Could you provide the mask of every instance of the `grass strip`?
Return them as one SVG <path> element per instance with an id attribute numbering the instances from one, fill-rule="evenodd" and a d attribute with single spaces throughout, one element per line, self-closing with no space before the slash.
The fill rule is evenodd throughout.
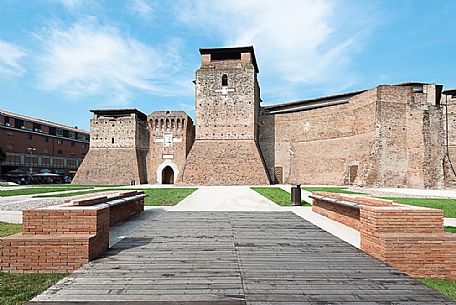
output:
<path id="1" fill-rule="evenodd" d="M 350 194 L 363 194 L 365 193 L 355 192 L 351 191 L 344 187 L 302 187 L 302 189 L 311 192 L 317 192 L 317 191 L 333 193 Z"/>
<path id="2" fill-rule="evenodd" d="M 280 206 L 292 206 L 290 193 L 289 193 L 282 189 L 277 187 L 252 187 L 250 188 Z M 304 206 L 310 206 L 310 204 L 302 200 L 301 201 L 301 205 Z"/>
<path id="3" fill-rule="evenodd" d="M 157 188 L 153 189 L 147 189 L 143 191 L 149 196 L 145 198 L 145 206 L 171 206 L 175 205 L 197 190 L 197 188 Z"/>
<path id="4" fill-rule="evenodd" d="M 419 279 L 422 283 L 444 295 L 453 301 L 456 301 L 456 281 L 445 280 L 435 279 Z"/>
<path id="5" fill-rule="evenodd" d="M 22 227 L 22 225 L 20 224 L 15 224 L 11 223 L 3 222 L 0 221 L 0 237 L 3 237 L 15 234 L 20 232 Z"/>
<path id="6" fill-rule="evenodd" d="M 27 195 L 40 194 L 47 193 L 64 191 L 69 190 L 75 190 L 93 188 L 91 187 L 79 187 L 65 188 L 47 187 L 37 188 L 33 187 L 33 188 L 29 187 L 31 188 L 25 188 L 13 190 L 1 190 L 0 193 L 0 197 L 16 196 L 23 195 Z"/>
<path id="7" fill-rule="evenodd" d="M 444 228 L 445 232 L 454 233 L 456 233 L 456 227 L 449 226 L 445 226 Z"/>
<path id="8" fill-rule="evenodd" d="M 407 198 L 385 197 L 381 197 L 385 199 L 393 200 L 399 203 L 408 205 L 426 207 L 431 208 L 440 209 L 444 211 L 444 216 L 450 218 L 456 218 L 456 199 L 450 199 L 428 198 Z"/>
<path id="9" fill-rule="evenodd" d="M 68 274 L 59 274 L 55 273 L 53 274 L 37 273 L 15 274 L 0 272 L 0 304 L 7 305 L 12 305 L 23 304 L 44 291 L 61 279 L 65 277 Z"/>

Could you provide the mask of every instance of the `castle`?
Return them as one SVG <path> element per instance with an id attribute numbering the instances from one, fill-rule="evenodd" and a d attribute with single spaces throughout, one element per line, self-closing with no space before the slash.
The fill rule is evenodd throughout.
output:
<path id="1" fill-rule="evenodd" d="M 77 184 L 132 183 L 207 185 L 257 185 L 279 183 L 325 184 L 425 188 L 442 188 L 452 186 L 456 180 L 450 157 L 456 153 L 456 101 L 456 90 L 443 91 L 442 85 L 419 83 L 405 83 L 397 85 L 381 85 L 371 89 L 318 98 L 268 106 L 261 106 L 260 89 L 257 77 L 259 70 L 253 47 L 199 49 L 203 60 L 196 73 L 195 86 L 196 123 L 184 111 L 157 111 L 148 116 L 136 109 L 118 109 L 92 110 L 90 149 L 72 182 Z"/>

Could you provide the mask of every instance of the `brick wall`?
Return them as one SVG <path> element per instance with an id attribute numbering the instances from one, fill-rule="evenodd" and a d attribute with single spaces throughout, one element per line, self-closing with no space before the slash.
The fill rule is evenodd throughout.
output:
<path id="1" fill-rule="evenodd" d="M 443 210 L 403 205 L 388 201 L 363 197 L 319 192 L 318 195 L 360 203 L 360 210 L 331 203 L 323 199 L 319 200 L 314 199 L 312 210 L 331 219 L 335 220 L 360 231 L 361 241 L 361 249 L 367 253 L 414 277 L 433 278 L 456 280 L 456 234 L 444 233 L 443 224 Z"/>
<path id="2" fill-rule="evenodd" d="M 137 111 L 131 110 L 125 110 L 123 113 L 117 114 L 101 111 L 94 111 L 94 115 L 91 121 L 90 127 L 91 133 L 90 148 L 75 176 L 72 183 L 77 184 L 130 184 L 131 180 L 138 184 L 147 182 L 146 158 L 147 154 L 149 135 L 145 115 Z"/>
<path id="3" fill-rule="evenodd" d="M 211 58 L 203 57 L 201 66 L 196 73 L 196 92 L 195 96 L 196 128 L 195 141 L 185 163 L 180 182 L 187 184 L 223 185 L 269 184 L 269 177 L 257 142 L 258 134 L 258 120 L 260 104 L 259 87 L 257 77 L 257 71 L 250 53 L 246 52 L 241 54 L 241 60 L 223 60 L 211 61 Z M 227 86 L 221 82 L 224 76 L 227 80 Z"/>
<path id="4" fill-rule="evenodd" d="M 16 273 L 29 272 L 71 272 L 100 255 L 109 248 L 109 226 L 122 221 L 134 214 L 143 210 L 145 202 L 143 198 L 111 206 L 101 203 L 107 200 L 106 196 L 96 196 L 91 199 L 76 199 L 63 205 L 23 211 L 23 224 L 22 233 L 0 239 L 0 270 Z M 110 200 L 131 196 L 139 193 L 135 191 L 109 196 Z M 89 205 L 91 200 L 95 205 Z"/>
<path id="5" fill-rule="evenodd" d="M 255 142 L 251 140 L 196 140 L 193 146 L 183 170 L 182 179 L 180 183 L 196 185 L 254 185 L 269 184 L 267 173 Z"/>
<path id="6" fill-rule="evenodd" d="M 273 176 L 275 167 L 283 168 L 284 183 L 318 184 L 342 185 L 351 183 L 357 185 L 426 188 L 442 188 L 449 171 L 444 172 L 445 148 L 444 118 L 436 97 L 438 89 L 436 85 L 404 86 L 392 86 L 382 85 L 347 98 L 347 103 L 315 108 L 310 110 L 292 111 L 272 114 L 265 110 L 259 118 L 259 142 L 269 173 Z M 322 104 L 333 101 L 329 99 L 320 101 Z M 350 167 L 358 170 L 350 172 Z M 355 173 L 355 178 L 350 173 Z"/>
<path id="7" fill-rule="evenodd" d="M 315 199 L 314 197 L 312 204 L 312 211 L 319 214 L 341 223 L 354 229 L 359 230 L 360 222 L 360 210 L 349 206 L 337 205 L 323 200 Z M 384 206 L 391 205 L 393 201 L 359 196 L 353 195 L 347 195 L 323 192 L 313 192 L 313 194 L 346 201 L 361 203 L 370 206 Z"/>
<path id="8" fill-rule="evenodd" d="M 162 176 L 164 167 L 168 165 L 174 167 L 173 171 L 175 182 L 179 179 L 187 157 L 194 139 L 194 131 L 192 119 L 183 111 L 156 111 L 148 116 L 150 135 L 148 142 L 149 148 L 147 158 L 147 177 L 148 183 L 162 183 Z M 165 143 L 165 136 L 170 137 L 173 141 L 168 144 Z"/>

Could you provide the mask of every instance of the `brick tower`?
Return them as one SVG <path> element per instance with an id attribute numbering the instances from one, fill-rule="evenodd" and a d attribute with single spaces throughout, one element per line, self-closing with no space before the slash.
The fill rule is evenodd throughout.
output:
<path id="1" fill-rule="evenodd" d="M 253 47 L 201 49 L 202 61 L 201 67 L 196 73 L 196 96 L 195 100 L 196 118 L 196 138 L 188 157 L 180 181 L 187 184 L 224 185 L 269 184 L 269 178 L 257 143 L 258 133 L 258 120 L 260 104 L 260 91 L 257 79 L 258 67 L 256 61 Z"/>
<path id="2" fill-rule="evenodd" d="M 85 157 L 72 182 L 76 184 L 129 184 L 133 182 L 138 184 L 147 182 L 145 158 L 147 154 L 149 138 L 147 123 L 147 116 L 143 113 L 135 109 L 107 109 L 103 110 L 90 110 L 94 114 L 90 124 L 90 148 L 88 153 Z"/>

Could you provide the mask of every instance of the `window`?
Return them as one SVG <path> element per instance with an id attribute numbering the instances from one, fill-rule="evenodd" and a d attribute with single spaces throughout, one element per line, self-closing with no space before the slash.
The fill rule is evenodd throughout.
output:
<path id="1" fill-rule="evenodd" d="M 33 137 L 32 134 L 27 134 L 27 138 L 28 140 L 32 140 Z"/>
<path id="2" fill-rule="evenodd" d="M 228 86 L 228 76 L 225 74 L 223 74 L 222 79 L 222 86 Z"/>
<path id="3" fill-rule="evenodd" d="M 24 128 L 24 122 L 23 120 L 15 119 L 15 128 Z"/>
<path id="4" fill-rule="evenodd" d="M 111 139 L 112 144 L 116 143 L 115 142 L 114 138 Z"/>
<path id="5" fill-rule="evenodd" d="M 63 141 L 61 140 L 57 140 L 57 144 L 62 145 L 63 143 Z"/>
<path id="6" fill-rule="evenodd" d="M 56 128 L 54 127 L 49 127 L 49 134 L 52 135 L 56 135 Z"/>
<path id="7" fill-rule="evenodd" d="M 4 117 L 4 123 L 6 126 L 10 126 L 10 118 L 8 117 Z"/>
<path id="8" fill-rule="evenodd" d="M 41 130 L 41 125 L 36 123 L 33 123 L 33 131 L 38 132 L 42 131 Z"/>
<path id="9" fill-rule="evenodd" d="M 63 150 L 58 150 L 58 154 L 62 155 L 63 154 Z"/>
<path id="10" fill-rule="evenodd" d="M 44 142 L 49 142 L 49 138 L 48 137 L 44 137 Z"/>

